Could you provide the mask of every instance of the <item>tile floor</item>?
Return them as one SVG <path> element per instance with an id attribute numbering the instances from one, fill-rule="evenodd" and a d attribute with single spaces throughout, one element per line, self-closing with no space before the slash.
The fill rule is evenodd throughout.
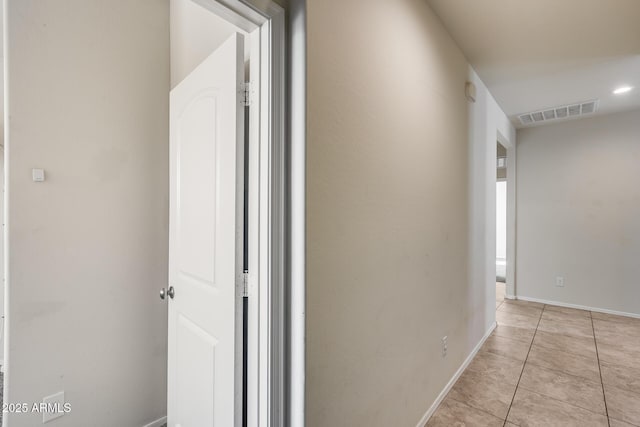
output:
<path id="1" fill-rule="evenodd" d="M 487 341 L 429 421 L 427 426 L 512 426 L 579 427 L 598 426 L 621 427 L 640 427 L 640 319 L 636 319 L 528 302 L 497 299 L 497 328 Z"/>

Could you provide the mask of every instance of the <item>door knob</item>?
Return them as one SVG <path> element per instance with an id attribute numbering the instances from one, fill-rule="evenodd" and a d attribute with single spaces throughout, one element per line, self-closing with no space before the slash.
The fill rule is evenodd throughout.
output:
<path id="1" fill-rule="evenodd" d="M 175 294 L 175 292 L 173 286 L 170 286 L 168 290 L 167 290 L 164 288 L 163 287 L 160 291 L 160 298 L 164 300 L 165 299 L 167 295 L 172 299 L 174 298 Z"/>

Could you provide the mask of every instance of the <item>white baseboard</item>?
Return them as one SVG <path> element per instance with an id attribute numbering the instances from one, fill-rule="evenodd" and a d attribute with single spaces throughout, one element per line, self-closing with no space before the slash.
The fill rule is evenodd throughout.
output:
<path id="1" fill-rule="evenodd" d="M 167 418 L 168 417 L 164 416 L 142 427 L 159 427 L 166 423 L 167 422 Z"/>
<path id="2" fill-rule="evenodd" d="M 562 307 L 579 309 L 584 310 L 596 312 L 621 316 L 635 318 L 640 318 L 640 314 L 634 313 L 630 313 L 606 309 L 579 305 L 566 303 L 562 302 L 545 300 L 541 299 L 522 296 L 517 296 L 516 299 L 526 301 L 558 306 Z"/>
<path id="3" fill-rule="evenodd" d="M 417 427 L 424 427 L 428 421 L 435 412 L 440 404 L 455 384 L 459 378 L 472 361 L 482 346 L 497 326 L 495 322 L 494 322 L 484 336 L 472 351 L 470 354 L 453 376 L 428 410 L 424 415 L 417 425 Z"/>

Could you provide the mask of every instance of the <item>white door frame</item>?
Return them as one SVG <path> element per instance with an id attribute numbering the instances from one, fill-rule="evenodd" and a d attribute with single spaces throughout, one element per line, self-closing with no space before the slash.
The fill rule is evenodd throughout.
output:
<path id="1" fill-rule="evenodd" d="M 305 0 L 288 0 L 289 33 L 288 37 L 289 103 L 289 120 L 288 155 L 289 161 L 288 182 L 288 217 L 287 230 L 288 234 L 287 283 L 287 315 L 285 328 L 288 338 L 286 350 L 288 366 L 287 396 L 285 412 L 288 427 L 305 426 L 305 387 L 306 293 L 306 138 L 306 63 L 307 13 Z"/>
<path id="2" fill-rule="evenodd" d="M 285 17 L 283 8 L 270 0 L 263 1 L 219 0 L 191 0 L 248 33 L 251 43 L 250 68 L 252 87 L 250 116 L 249 173 L 249 274 L 248 278 L 249 298 L 248 345 L 249 349 L 248 372 L 248 425 L 254 427 L 279 426 L 285 424 L 285 328 L 285 211 L 286 207 L 285 106 Z"/>

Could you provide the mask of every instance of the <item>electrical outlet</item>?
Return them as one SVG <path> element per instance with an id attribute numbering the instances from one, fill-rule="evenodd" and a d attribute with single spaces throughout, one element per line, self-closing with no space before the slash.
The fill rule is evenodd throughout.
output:
<path id="1" fill-rule="evenodd" d="M 448 337 L 446 336 L 445 335 L 442 339 L 442 357 L 446 357 L 448 349 Z"/>
<path id="2" fill-rule="evenodd" d="M 556 287 L 564 287 L 564 277 L 560 276 L 557 276 L 556 279 Z"/>
<path id="3" fill-rule="evenodd" d="M 64 391 L 43 398 L 43 401 L 40 409 L 42 410 L 43 418 L 43 423 L 46 423 L 52 420 L 56 419 L 65 415 L 65 402 Z"/>

